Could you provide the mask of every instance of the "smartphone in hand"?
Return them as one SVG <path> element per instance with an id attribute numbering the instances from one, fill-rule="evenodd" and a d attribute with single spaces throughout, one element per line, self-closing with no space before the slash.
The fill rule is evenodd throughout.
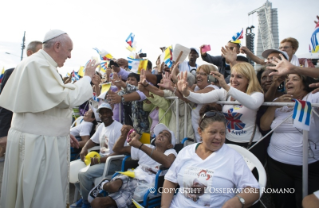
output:
<path id="1" fill-rule="evenodd" d="M 207 51 L 211 51 L 211 49 L 210 45 L 204 45 L 201 49 L 201 50 L 202 53 L 206 53 Z"/>

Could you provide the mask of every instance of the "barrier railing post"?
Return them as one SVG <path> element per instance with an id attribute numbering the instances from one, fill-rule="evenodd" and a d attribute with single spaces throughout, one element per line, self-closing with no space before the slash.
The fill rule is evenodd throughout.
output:
<path id="1" fill-rule="evenodd" d="M 303 194 L 303 198 L 308 195 L 308 150 L 309 152 L 308 145 L 308 131 L 304 130 L 303 131 L 303 166 L 302 170 L 303 170 L 302 174 L 303 180 L 302 178 Z"/>
<path id="2" fill-rule="evenodd" d="M 185 101 L 184 104 L 184 138 L 188 137 L 187 136 L 187 122 L 188 122 L 187 118 L 188 118 L 187 114 L 188 110 L 187 112 L 188 105 Z"/>
<path id="3" fill-rule="evenodd" d="M 176 139 L 178 142 L 179 144 L 179 99 L 177 99 L 179 98 L 175 99 L 176 103 L 176 133 L 175 135 Z"/>

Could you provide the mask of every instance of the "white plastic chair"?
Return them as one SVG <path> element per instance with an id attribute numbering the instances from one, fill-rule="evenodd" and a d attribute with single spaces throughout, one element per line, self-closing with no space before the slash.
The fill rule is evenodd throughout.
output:
<path id="1" fill-rule="evenodd" d="M 256 203 L 261 199 L 263 192 L 265 189 L 267 181 L 267 177 L 266 172 L 262 164 L 256 156 L 248 150 L 240 146 L 232 144 L 227 144 L 229 147 L 237 151 L 238 153 L 242 155 L 247 165 L 251 171 L 255 168 L 257 169 L 259 177 L 259 180 L 258 180 L 260 187 L 260 196 L 259 200 L 254 203 Z"/>

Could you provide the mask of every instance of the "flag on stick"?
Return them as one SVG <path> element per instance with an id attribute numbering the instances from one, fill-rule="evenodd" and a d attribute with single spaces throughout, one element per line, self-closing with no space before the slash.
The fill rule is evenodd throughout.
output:
<path id="1" fill-rule="evenodd" d="M 140 74 L 141 70 L 141 69 L 145 69 L 146 70 L 147 68 L 148 60 L 140 59 L 133 59 L 129 57 L 128 58 L 128 66 L 131 71 L 135 73 Z"/>
<path id="2" fill-rule="evenodd" d="M 113 56 L 111 54 L 104 50 L 100 50 L 97 48 L 92 48 L 97 51 L 97 52 L 100 56 L 101 60 L 108 60 L 113 59 Z"/>
<path id="3" fill-rule="evenodd" d="M 294 119 L 294 123 L 293 125 L 294 127 L 309 131 L 310 127 L 311 117 L 311 108 L 312 110 L 311 104 L 310 102 L 301 100 L 293 99 L 295 102 L 295 104 L 292 118 Z"/>
<path id="4" fill-rule="evenodd" d="M 84 77 L 84 74 L 85 70 L 84 66 L 81 66 L 78 72 L 78 75 L 82 77 Z"/>
<path id="5" fill-rule="evenodd" d="M 102 83 L 101 94 L 108 91 L 110 89 L 111 85 L 111 83 L 104 83 L 103 85 Z"/>
<path id="6" fill-rule="evenodd" d="M 130 33 L 127 39 L 126 38 L 126 42 L 130 45 L 129 46 L 133 48 L 133 44 L 135 36 L 133 33 Z"/>
<path id="7" fill-rule="evenodd" d="M 164 63 L 170 68 L 172 66 L 173 62 L 173 51 L 172 46 L 170 46 L 166 48 L 164 52 Z"/>
<path id="8" fill-rule="evenodd" d="M 0 83 L 1 83 L 4 75 L 5 69 L 4 68 L 4 66 L 0 75 Z"/>

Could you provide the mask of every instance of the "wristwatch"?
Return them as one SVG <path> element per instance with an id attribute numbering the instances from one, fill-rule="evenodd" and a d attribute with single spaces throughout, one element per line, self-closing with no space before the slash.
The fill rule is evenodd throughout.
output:
<path id="1" fill-rule="evenodd" d="M 242 208 L 244 208 L 245 203 L 245 199 L 239 196 L 240 195 L 235 195 L 239 198 L 240 203 L 242 204 Z"/>

